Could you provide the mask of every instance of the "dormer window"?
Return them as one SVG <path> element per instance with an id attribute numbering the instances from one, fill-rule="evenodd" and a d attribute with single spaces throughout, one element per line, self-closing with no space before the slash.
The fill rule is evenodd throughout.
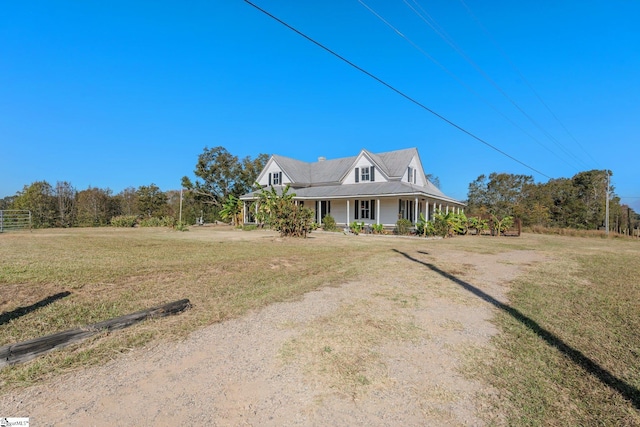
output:
<path id="1" fill-rule="evenodd" d="M 408 167 L 407 177 L 407 181 L 410 183 L 416 183 L 416 169 L 412 168 L 413 167 Z"/>
<path id="2" fill-rule="evenodd" d="M 355 168 L 355 183 L 362 182 L 371 182 L 375 181 L 375 170 L 374 166 L 367 166 L 359 168 Z"/>
<path id="3" fill-rule="evenodd" d="M 273 185 L 274 186 L 278 185 L 282 185 L 282 172 L 277 172 L 273 173 L 269 173 L 268 178 L 268 184 L 269 186 Z"/>
<path id="4" fill-rule="evenodd" d="M 368 167 L 362 167 L 361 170 L 361 181 L 370 181 L 370 168 Z"/>

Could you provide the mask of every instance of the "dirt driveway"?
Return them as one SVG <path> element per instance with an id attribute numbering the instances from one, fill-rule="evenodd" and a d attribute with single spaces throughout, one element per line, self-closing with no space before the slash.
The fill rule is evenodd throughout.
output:
<path id="1" fill-rule="evenodd" d="M 393 261 L 397 269 L 380 272 L 375 277 L 309 293 L 300 301 L 275 304 L 240 318 L 204 328 L 182 342 L 137 349 L 102 366 L 85 369 L 0 398 L 0 416 L 30 417 L 32 425 L 117 426 L 165 425 L 252 426 L 289 426 L 363 425 L 372 426 L 421 425 L 483 425 L 483 408 L 479 394 L 492 392 L 486 386 L 462 376 L 465 355 L 481 353 L 496 330 L 489 321 L 495 308 L 454 281 L 453 276 L 503 302 L 507 284 L 539 257 L 535 252 L 520 251 L 486 254 L 440 249 L 436 251 L 398 252 Z"/>

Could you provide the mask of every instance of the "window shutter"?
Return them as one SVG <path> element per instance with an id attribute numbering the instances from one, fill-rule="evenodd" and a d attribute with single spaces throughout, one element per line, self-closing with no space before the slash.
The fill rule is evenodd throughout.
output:
<path id="1" fill-rule="evenodd" d="M 375 208 L 376 210 L 375 200 L 372 199 L 370 202 L 371 206 L 370 207 L 370 218 L 371 220 L 375 220 L 375 213 L 376 215 Z"/>
<path id="2" fill-rule="evenodd" d="M 371 166 L 370 171 L 370 181 L 374 182 L 375 180 L 375 167 L 373 166 Z"/>
<path id="3" fill-rule="evenodd" d="M 279 176 L 279 185 L 283 185 L 282 178 L 282 172 L 278 172 Z"/>
<path id="4" fill-rule="evenodd" d="M 359 181 L 359 168 L 355 168 L 355 182 L 358 183 Z"/>
<path id="5" fill-rule="evenodd" d="M 354 218 L 355 220 L 359 219 L 359 211 L 360 207 L 359 204 L 359 200 L 355 200 Z M 358 170 L 356 167 L 356 171 Z"/>
<path id="6" fill-rule="evenodd" d="M 268 175 L 268 185 L 271 186 L 272 182 L 272 175 L 270 172 Z"/>
<path id="7" fill-rule="evenodd" d="M 413 177 L 413 183 L 416 184 L 416 178 L 417 174 L 414 170 Z"/>

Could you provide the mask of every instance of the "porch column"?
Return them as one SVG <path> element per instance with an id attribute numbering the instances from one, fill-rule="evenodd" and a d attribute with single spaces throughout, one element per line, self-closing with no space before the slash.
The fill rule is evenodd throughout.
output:
<path id="1" fill-rule="evenodd" d="M 429 221 L 430 217 L 429 212 L 429 203 L 427 199 L 425 203 L 425 211 L 426 221 Z"/>
<path id="2" fill-rule="evenodd" d="M 436 211 L 436 204 L 434 200 L 432 211 L 433 211 L 433 219 L 435 219 Z"/>
<path id="3" fill-rule="evenodd" d="M 320 209 L 321 201 L 319 200 L 317 200 L 315 204 L 316 210 L 316 214 L 317 224 L 321 225 L 321 219 Z"/>
<path id="4" fill-rule="evenodd" d="M 439 211 L 442 211 L 442 205 L 440 202 L 439 207 Z"/>
<path id="5" fill-rule="evenodd" d="M 376 199 L 376 224 L 379 225 L 380 223 L 380 199 Z"/>
<path id="6" fill-rule="evenodd" d="M 449 212 L 449 207 L 450 206 L 446 205 L 446 212 L 444 213 L 448 214 Z"/>
<path id="7" fill-rule="evenodd" d="M 243 201 L 242 214 L 243 220 L 243 224 L 246 223 L 247 223 L 247 214 L 246 203 L 247 202 Z"/>
<path id="8" fill-rule="evenodd" d="M 418 206 L 419 200 L 416 196 L 414 203 L 414 225 L 417 224 L 418 218 Z"/>
<path id="9" fill-rule="evenodd" d="M 346 215 L 346 224 L 347 228 L 349 226 L 350 210 L 350 202 L 347 198 Z"/>

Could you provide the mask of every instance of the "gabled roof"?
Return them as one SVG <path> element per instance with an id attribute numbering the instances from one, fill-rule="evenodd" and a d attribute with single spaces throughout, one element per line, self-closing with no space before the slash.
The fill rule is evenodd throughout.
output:
<path id="1" fill-rule="evenodd" d="M 422 167 L 417 148 L 406 149 L 380 153 L 372 153 L 364 149 L 356 156 L 313 162 L 306 162 L 278 155 L 273 155 L 272 159 L 292 181 L 291 186 L 298 199 L 343 198 L 379 196 L 402 196 L 429 197 L 458 204 L 462 203 L 447 196 L 429 181 L 424 186 L 400 181 L 415 156 Z M 354 185 L 341 185 L 343 178 L 354 169 L 360 156 L 365 156 L 375 165 L 378 170 L 390 179 L 386 182 L 364 182 Z M 254 192 L 241 196 L 242 200 L 252 200 L 258 195 Z M 276 186 L 276 191 L 281 192 L 283 187 Z"/>
<path id="2" fill-rule="evenodd" d="M 413 157 L 418 155 L 417 148 L 410 148 L 408 149 L 399 150 L 376 154 L 368 153 L 375 158 L 379 159 L 380 165 L 388 176 L 397 178 L 403 176 L 407 169 L 406 169 Z"/>
<path id="3" fill-rule="evenodd" d="M 354 156 L 329 160 L 318 161 L 309 163 L 278 155 L 273 155 L 274 161 L 282 168 L 284 173 L 292 180 L 295 185 L 302 186 L 307 186 L 336 183 L 341 181 L 355 163 L 359 156 Z M 366 154 L 384 174 L 392 178 L 399 178 L 404 174 L 412 158 L 418 154 L 417 149 L 412 148 L 375 154 L 363 149 L 361 152 Z"/>
<path id="4" fill-rule="evenodd" d="M 289 193 L 294 193 L 297 199 L 317 199 L 371 197 L 398 196 L 425 197 L 429 197 L 462 205 L 462 203 L 445 195 L 434 186 L 428 187 L 419 186 L 405 182 L 397 181 L 391 181 L 389 182 L 378 182 L 364 183 L 357 185 L 331 185 L 299 188 L 291 189 Z M 256 191 L 239 197 L 242 200 L 251 200 L 257 198 L 260 193 Z M 284 186 L 275 186 L 274 188 L 278 194 L 282 193 Z"/>

